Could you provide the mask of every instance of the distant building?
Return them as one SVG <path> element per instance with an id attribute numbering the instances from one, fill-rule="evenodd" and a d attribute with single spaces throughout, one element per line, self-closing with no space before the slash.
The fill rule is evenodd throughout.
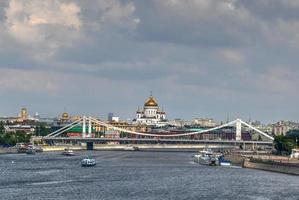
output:
<path id="1" fill-rule="evenodd" d="M 119 117 L 113 116 L 111 121 L 118 122 L 120 121 Z"/>
<path id="2" fill-rule="evenodd" d="M 33 117 L 29 116 L 28 112 L 26 108 L 22 108 L 18 115 L 19 116 L 9 117 L 0 117 L 0 121 L 3 122 L 5 123 L 3 124 L 33 124 L 39 120 Z"/>
<path id="3" fill-rule="evenodd" d="M 6 133 L 10 133 L 12 132 L 14 133 L 18 131 L 22 131 L 27 134 L 33 134 L 35 131 L 35 126 L 33 125 L 26 125 L 17 124 L 13 125 L 6 125 L 4 126 L 5 130 Z"/>
<path id="4" fill-rule="evenodd" d="M 21 119 L 21 120 L 25 121 L 24 120 L 28 119 L 28 113 L 26 108 L 22 108 L 20 113 L 19 116 Z"/>
<path id="5" fill-rule="evenodd" d="M 108 120 L 109 122 L 113 120 L 113 118 L 114 114 L 111 112 L 109 113 L 108 114 Z"/>
<path id="6" fill-rule="evenodd" d="M 292 128 L 288 122 L 282 121 L 281 121 L 277 122 L 277 123 L 273 125 L 273 134 L 276 135 L 286 135 L 286 133 L 290 130 L 292 130 Z"/>
<path id="7" fill-rule="evenodd" d="M 171 120 L 169 121 L 169 125 L 173 126 L 178 127 L 190 126 L 191 125 L 190 121 L 187 121 L 183 119 L 176 118 L 176 119 Z"/>
<path id="8" fill-rule="evenodd" d="M 66 112 L 62 113 L 62 114 L 60 118 L 60 120 L 64 122 L 68 122 L 70 119 L 70 117 L 68 113 Z"/>
<path id="9" fill-rule="evenodd" d="M 136 113 L 136 117 L 133 121 L 133 123 L 143 124 L 147 125 L 156 126 L 163 126 L 167 124 L 166 115 L 166 113 L 162 110 L 160 108 L 156 100 L 151 94 L 150 97 L 145 101 L 143 109 L 138 109 Z"/>
<path id="10" fill-rule="evenodd" d="M 217 122 L 214 119 L 210 118 L 196 118 L 194 119 L 193 119 L 191 124 L 194 125 L 202 127 L 204 127 L 208 128 L 217 126 Z"/>
<path id="11" fill-rule="evenodd" d="M 39 113 L 37 111 L 34 116 L 35 119 L 39 120 L 40 118 Z"/>

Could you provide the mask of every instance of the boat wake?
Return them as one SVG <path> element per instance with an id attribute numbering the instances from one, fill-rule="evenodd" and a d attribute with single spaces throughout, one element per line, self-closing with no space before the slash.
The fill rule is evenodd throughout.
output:
<path id="1" fill-rule="evenodd" d="M 51 181 L 37 182 L 31 183 L 28 185 L 35 185 L 33 186 L 40 185 L 49 185 L 53 184 L 66 183 L 72 182 L 75 180 L 64 180 L 62 181 Z"/>

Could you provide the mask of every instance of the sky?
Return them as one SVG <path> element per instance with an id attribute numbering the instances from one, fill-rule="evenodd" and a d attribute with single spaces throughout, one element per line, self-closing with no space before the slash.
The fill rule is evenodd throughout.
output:
<path id="1" fill-rule="evenodd" d="M 299 0 L 141 0 L 0 0 L 0 116 L 16 116 L 22 107 L 26 107 L 31 115 L 38 111 L 41 117 L 49 116 L 54 117 L 65 111 L 73 115 L 91 115 L 106 118 L 109 111 L 124 119 L 134 118 L 138 106 L 142 107 L 151 91 L 166 112 L 169 119 L 178 118 L 191 119 L 197 117 L 209 117 L 220 121 L 226 119 L 228 114 L 231 119 L 237 118 L 257 120 L 265 122 L 274 122 L 282 119 L 287 120 L 299 121 L 299 88 Z"/>

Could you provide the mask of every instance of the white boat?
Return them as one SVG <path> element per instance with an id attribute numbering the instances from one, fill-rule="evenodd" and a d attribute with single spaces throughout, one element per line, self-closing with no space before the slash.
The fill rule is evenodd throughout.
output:
<path id="1" fill-rule="evenodd" d="M 129 145 L 125 147 L 124 146 L 124 150 L 129 151 L 137 151 L 140 149 L 138 147 Z"/>
<path id="2" fill-rule="evenodd" d="M 201 164 L 213 166 L 218 166 L 216 165 L 223 166 L 231 166 L 231 162 L 227 160 L 225 160 L 223 154 L 219 154 L 215 153 L 210 149 L 206 149 L 204 150 L 199 152 L 198 154 L 194 155 L 194 161 L 199 163 Z"/>
<path id="3" fill-rule="evenodd" d="M 299 159 L 299 149 L 292 149 L 292 153 L 291 153 L 290 157 L 295 159 Z"/>
<path id="4" fill-rule="evenodd" d="M 84 167 L 95 166 L 96 164 L 96 160 L 92 158 L 84 158 L 81 162 L 81 166 Z"/>
<path id="5" fill-rule="evenodd" d="M 35 154 L 36 152 L 35 148 L 31 147 L 28 147 L 26 151 L 26 154 Z"/>
<path id="6" fill-rule="evenodd" d="M 69 156 L 73 156 L 76 154 L 73 152 L 74 151 L 68 148 L 66 148 L 62 153 L 62 155 Z"/>
<path id="7" fill-rule="evenodd" d="M 218 163 L 218 159 L 217 157 L 213 152 L 211 149 L 204 149 L 203 151 L 199 151 L 199 153 L 195 155 L 194 156 L 194 161 L 201 164 L 213 166 L 220 164 Z"/>

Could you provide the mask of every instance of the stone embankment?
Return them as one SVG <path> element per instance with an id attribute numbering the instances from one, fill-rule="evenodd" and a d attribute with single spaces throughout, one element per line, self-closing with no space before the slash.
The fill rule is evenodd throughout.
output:
<path id="1" fill-rule="evenodd" d="M 291 158 L 283 156 L 267 155 L 254 155 L 230 154 L 226 154 L 225 158 L 231 161 L 233 165 L 241 166 L 245 168 L 248 168 L 261 170 L 270 171 L 289 174 L 295 175 L 299 175 L 299 160 L 293 159 L 289 159 Z"/>
<path id="2" fill-rule="evenodd" d="M 15 148 L 0 148 L 0 154 L 4 154 L 17 153 L 17 149 Z"/>
<path id="3" fill-rule="evenodd" d="M 245 168 L 249 168 L 263 170 L 276 172 L 290 174 L 295 175 L 299 175 L 299 162 L 292 160 L 289 162 L 273 160 L 268 160 L 253 158 L 246 158 L 245 160 L 244 158 L 243 167 Z"/>

